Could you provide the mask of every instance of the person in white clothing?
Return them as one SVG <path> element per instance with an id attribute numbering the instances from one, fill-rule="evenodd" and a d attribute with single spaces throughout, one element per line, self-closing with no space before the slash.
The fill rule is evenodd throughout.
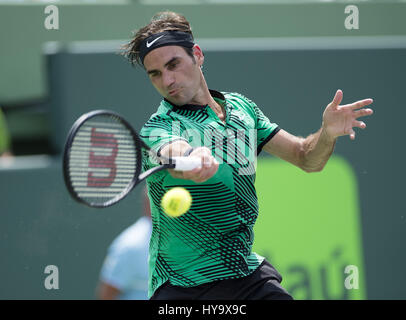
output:
<path id="1" fill-rule="evenodd" d="M 97 290 L 97 295 L 98 299 L 107 300 L 148 300 L 148 264 L 149 244 L 152 228 L 149 200 L 145 191 L 143 214 L 137 221 L 122 232 L 110 245 L 100 273 L 100 281 Z"/>

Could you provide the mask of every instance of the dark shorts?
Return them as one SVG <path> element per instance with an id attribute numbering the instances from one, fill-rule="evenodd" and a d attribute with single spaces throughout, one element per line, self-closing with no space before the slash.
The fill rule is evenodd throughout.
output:
<path id="1" fill-rule="evenodd" d="M 193 287 L 184 287 L 171 285 L 168 281 L 157 289 L 150 300 L 293 300 L 293 297 L 280 285 L 282 278 L 278 272 L 268 261 L 264 260 L 262 264 L 251 274 L 245 277 L 235 279 L 221 280 L 203 284 Z"/>

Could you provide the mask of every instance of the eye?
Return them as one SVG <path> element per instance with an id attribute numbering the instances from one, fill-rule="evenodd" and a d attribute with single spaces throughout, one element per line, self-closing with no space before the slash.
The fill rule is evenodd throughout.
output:
<path id="1" fill-rule="evenodd" d="M 168 69 L 171 70 L 175 69 L 179 63 L 176 61 L 177 62 L 172 62 L 172 63 L 168 65 Z"/>
<path id="2" fill-rule="evenodd" d="M 150 78 L 155 78 L 159 76 L 160 72 L 156 71 L 152 72 L 149 73 Z"/>

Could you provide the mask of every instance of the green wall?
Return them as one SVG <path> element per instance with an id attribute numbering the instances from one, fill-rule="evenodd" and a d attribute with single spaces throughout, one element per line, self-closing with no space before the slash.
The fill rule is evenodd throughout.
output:
<path id="1" fill-rule="evenodd" d="M 127 198 L 115 206 L 102 210 L 86 207 L 71 200 L 63 182 L 61 159 L 35 156 L 26 158 L 22 157 L 14 160 L 14 163 L 0 167 L 0 191 L 2 195 L 0 206 L 0 249 L 1 257 L 0 272 L 1 276 L 0 299 L 94 299 L 100 268 L 106 253 L 107 247 L 116 236 L 140 216 L 142 207 L 140 190 L 136 190 Z M 47 275 L 44 271 L 47 265 L 56 265 L 59 270 L 59 290 L 47 290 L 44 285 Z"/>

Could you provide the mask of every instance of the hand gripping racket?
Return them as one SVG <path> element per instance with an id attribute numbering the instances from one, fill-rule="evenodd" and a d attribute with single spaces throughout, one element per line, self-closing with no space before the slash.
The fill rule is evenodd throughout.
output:
<path id="1" fill-rule="evenodd" d="M 183 171 L 192 170 L 201 166 L 201 159 L 192 157 L 175 157 L 171 158 L 159 157 L 161 164 L 142 173 L 142 164 L 143 150 L 154 153 L 140 138 L 128 122 L 116 113 L 106 110 L 95 110 L 81 116 L 74 124 L 69 132 L 65 146 L 63 161 L 64 180 L 68 190 L 74 199 L 89 206 L 101 208 L 111 206 L 125 197 L 135 186 L 154 173 L 166 169 L 173 169 Z"/>

